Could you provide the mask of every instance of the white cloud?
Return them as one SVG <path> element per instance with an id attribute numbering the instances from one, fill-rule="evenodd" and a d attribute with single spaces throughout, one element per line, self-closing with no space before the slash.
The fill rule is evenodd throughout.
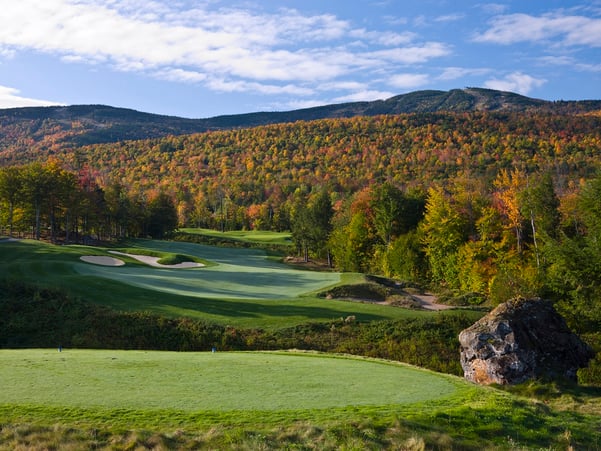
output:
<path id="1" fill-rule="evenodd" d="M 419 87 L 424 85 L 428 83 L 430 78 L 428 74 L 416 74 L 407 73 L 403 74 L 397 74 L 392 76 L 389 81 L 390 85 L 396 88 L 405 89 L 409 89 Z"/>
<path id="2" fill-rule="evenodd" d="M 477 6 L 486 13 L 491 14 L 500 14 L 506 11 L 508 7 L 508 5 L 495 3 L 485 3 L 483 4 L 479 4 L 475 6 Z"/>
<path id="3" fill-rule="evenodd" d="M 10 87 L 0 86 L 0 108 L 11 108 L 35 106 L 45 106 L 60 105 L 59 103 L 50 101 L 29 98 L 20 96 L 19 90 Z"/>
<path id="4" fill-rule="evenodd" d="M 315 87 L 320 91 L 363 91 L 368 89 L 368 84 L 355 81 L 335 81 L 321 84 Z"/>
<path id="5" fill-rule="evenodd" d="M 495 17 L 491 22 L 491 28 L 484 32 L 475 36 L 474 40 L 478 42 L 489 42 L 501 44 L 512 44 L 522 42 L 535 42 L 551 40 L 555 39 L 560 45 L 573 46 L 579 45 L 593 47 L 601 47 L 601 19 L 588 17 L 571 15 L 551 14 L 540 16 L 534 16 L 526 14 L 512 14 Z"/>
<path id="6" fill-rule="evenodd" d="M 543 79 L 538 79 L 526 74 L 519 72 L 515 72 L 510 74 L 509 74 L 503 79 L 498 79 L 494 78 L 486 81 L 483 85 L 488 88 L 504 91 L 516 92 L 525 95 L 529 94 L 532 90 L 545 84 L 547 80 Z"/>
<path id="7" fill-rule="evenodd" d="M 383 91 L 371 90 L 367 90 L 359 92 L 353 93 L 345 96 L 341 96 L 332 100 L 338 103 L 366 101 L 381 100 L 393 97 L 395 93 Z"/>
<path id="8" fill-rule="evenodd" d="M 407 44 L 413 41 L 418 36 L 414 33 L 410 32 L 399 33 L 391 32 L 370 31 L 363 29 L 359 29 L 350 31 L 349 36 L 356 38 L 368 40 L 370 42 L 386 46 L 398 46 Z"/>
<path id="9" fill-rule="evenodd" d="M 597 64 L 586 63 L 578 62 L 575 58 L 567 56 L 546 56 L 538 59 L 541 63 L 546 65 L 563 66 L 569 66 L 574 69 L 581 71 L 588 72 L 601 72 L 601 64 L 597 63 Z"/>
<path id="10" fill-rule="evenodd" d="M 462 78 L 468 76 L 481 76 L 491 72 L 491 69 L 483 68 L 472 68 L 452 67 L 448 67 L 443 70 L 442 74 L 437 77 L 437 79 L 442 80 L 454 80 Z"/>
<path id="11" fill-rule="evenodd" d="M 292 110 L 309 108 L 326 105 L 329 102 L 322 100 L 318 100 L 312 99 L 314 100 L 304 100 L 298 101 L 296 100 L 285 103 L 281 103 L 273 105 L 270 109 L 281 110 Z"/>
<path id="12" fill-rule="evenodd" d="M 223 92 L 246 92 L 273 95 L 280 95 L 285 94 L 301 96 L 314 94 L 314 90 L 291 84 L 285 85 L 261 84 L 263 83 L 252 82 L 237 80 L 227 80 L 215 78 L 207 82 L 207 84 L 212 90 Z"/>
<path id="13" fill-rule="evenodd" d="M 196 83 L 201 82 L 207 79 L 207 75 L 199 72 L 194 71 L 190 71 L 178 68 L 167 68 L 167 69 L 159 71 L 155 74 L 158 78 L 171 81 L 190 83 Z"/>
<path id="14" fill-rule="evenodd" d="M 429 42 L 419 46 L 415 46 L 382 50 L 373 52 L 367 55 L 378 60 L 395 62 L 403 64 L 410 64 L 423 63 L 433 58 L 435 58 L 449 55 L 451 52 L 450 48 L 445 44 L 437 42 Z"/>
<path id="15" fill-rule="evenodd" d="M 417 35 L 408 31 L 383 32 L 353 27 L 351 23 L 329 14 L 304 15 L 293 9 L 282 9 L 275 13 L 262 13 L 259 9 L 219 8 L 219 2 L 181 2 L 125 0 L 5 0 L 0 17 L 0 56 L 27 50 L 53 55 L 69 63 L 109 65 L 113 70 L 143 73 L 153 77 L 176 82 L 197 83 L 221 91 L 255 91 L 271 94 L 311 95 L 316 90 L 305 87 L 310 84 L 336 83 L 348 76 L 362 71 L 369 73 L 391 72 L 401 65 L 422 63 L 451 54 L 450 47 L 441 42 L 420 42 Z M 359 89 L 349 88 L 350 94 L 375 92 L 363 86 Z M 360 43 L 356 48 L 344 43 L 350 40 Z"/>
<path id="16" fill-rule="evenodd" d="M 435 18 L 434 19 L 435 22 L 453 22 L 458 21 L 464 18 L 466 16 L 463 14 L 458 13 L 454 14 L 451 14 L 447 15 L 439 16 Z"/>

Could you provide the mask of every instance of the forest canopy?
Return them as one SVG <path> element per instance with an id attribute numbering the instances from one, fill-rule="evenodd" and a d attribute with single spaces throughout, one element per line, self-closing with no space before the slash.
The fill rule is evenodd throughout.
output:
<path id="1" fill-rule="evenodd" d="M 57 142 L 53 146 L 33 144 L 21 152 L 9 152 L 0 174 L 0 216 L 4 233 L 70 241 L 88 237 L 106 239 L 134 236 L 164 237 L 178 227 L 193 226 L 222 230 L 247 229 L 291 231 L 300 256 L 327 260 L 341 270 L 369 272 L 428 284 L 468 302 L 499 302 L 516 295 L 551 297 L 581 324 L 601 326 L 598 312 L 600 252 L 597 247 L 601 216 L 598 202 L 600 190 L 601 116 L 594 114 L 459 113 L 408 114 L 321 120 L 135 141 L 125 141 L 73 148 Z"/>

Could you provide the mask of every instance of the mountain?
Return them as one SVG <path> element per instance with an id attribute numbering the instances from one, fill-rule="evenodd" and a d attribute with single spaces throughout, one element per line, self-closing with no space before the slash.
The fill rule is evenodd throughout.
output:
<path id="1" fill-rule="evenodd" d="M 467 88 L 448 91 L 418 91 L 397 96 L 384 100 L 335 104 L 283 112 L 261 112 L 220 116 L 203 119 L 192 119 L 138 112 L 134 110 L 100 105 L 86 105 L 18 108 L 0 110 L 0 162 L 7 161 L 6 154 L 34 146 L 44 150 L 67 147 L 78 147 L 84 145 L 197 133 L 212 130 L 222 130 L 253 127 L 263 125 L 320 119 L 410 113 L 489 111 L 529 111 L 562 113 L 579 113 L 601 110 L 601 101 L 569 101 L 551 102 L 527 97 L 513 93 L 479 88 Z"/>

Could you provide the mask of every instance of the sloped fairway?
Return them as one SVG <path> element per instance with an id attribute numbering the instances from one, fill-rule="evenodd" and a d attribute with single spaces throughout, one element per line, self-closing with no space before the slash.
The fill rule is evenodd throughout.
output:
<path id="1" fill-rule="evenodd" d="M 143 288 L 179 295 L 215 299 L 290 299 L 338 283 L 340 279 L 340 274 L 331 272 L 302 271 L 268 259 L 263 251 L 248 249 L 231 249 L 186 243 L 151 241 L 142 241 L 145 249 L 188 254 L 218 263 L 212 267 L 182 270 L 174 269 L 160 269 L 128 265 L 119 268 L 79 264 L 75 268 L 80 274 L 100 277 L 114 280 Z"/>
<path id="2" fill-rule="evenodd" d="M 5 240 L 0 245 L 0 276 L 42 286 L 67 290 L 72 295 L 122 311 L 146 311 L 170 317 L 185 317 L 208 320 L 234 326 L 272 328 L 291 326 L 309 321 L 325 321 L 353 315 L 359 320 L 379 320 L 406 317 L 426 316 L 430 313 L 376 305 L 319 299 L 310 293 L 339 282 L 342 278 L 339 273 L 304 271 L 289 267 L 268 257 L 263 251 L 251 249 L 234 249 L 186 243 L 142 240 L 127 244 L 129 248 L 159 252 L 184 254 L 199 258 L 208 263 L 206 267 L 188 269 L 170 269 L 156 268 L 125 257 L 126 266 L 108 267 L 81 262 L 80 256 L 90 255 L 115 257 L 107 248 L 79 246 L 59 246 L 28 240 L 9 242 Z"/>

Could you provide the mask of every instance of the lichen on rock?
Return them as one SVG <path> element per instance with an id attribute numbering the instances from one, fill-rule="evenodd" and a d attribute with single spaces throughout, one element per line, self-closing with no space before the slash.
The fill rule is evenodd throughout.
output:
<path id="1" fill-rule="evenodd" d="M 591 348 L 569 329 L 565 321 L 556 311 L 549 301 L 538 299 L 523 299 L 519 298 L 503 303 L 473 325 L 460 333 L 459 338 L 461 346 L 461 363 L 466 379 L 479 384 L 514 384 L 537 378 L 565 378 L 576 381 L 577 369 L 586 366 L 594 354 Z"/>

